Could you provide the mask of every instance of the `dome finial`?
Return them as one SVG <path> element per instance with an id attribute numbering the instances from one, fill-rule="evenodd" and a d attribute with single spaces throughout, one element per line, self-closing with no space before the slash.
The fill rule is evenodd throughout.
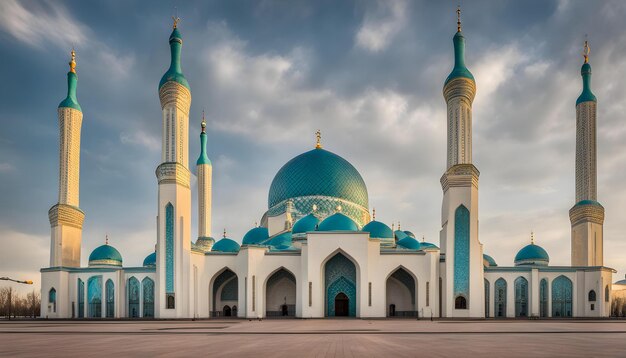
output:
<path id="1" fill-rule="evenodd" d="M 398 230 L 401 230 L 401 224 L 399 220 L 398 223 Z"/>
<path id="2" fill-rule="evenodd" d="M 176 29 L 177 27 L 177 25 L 180 20 L 180 19 L 177 15 L 177 7 L 174 7 L 174 11 L 175 13 L 173 17 L 172 15 L 173 25 L 173 29 Z"/>
<path id="3" fill-rule="evenodd" d="M 321 131 L 318 129 L 316 132 L 316 149 L 320 149 L 322 148 L 321 143 Z"/>
<path id="4" fill-rule="evenodd" d="M 105 234 L 105 245 L 108 245 L 108 234 Z"/>
<path id="5" fill-rule="evenodd" d="M 461 32 L 461 13 L 460 4 L 459 4 L 456 11 L 457 13 L 457 32 Z"/>
<path id="6" fill-rule="evenodd" d="M 203 133 L 205 133 L 206 124 L 205 117 L 205 113 L 204 108 L 202 114 L 201 131 Z"/>
<path id="7" fill-rule="evenodd" d="M 75 52 L 74 48 L 72 48 L 71 53 L 71 59 L 69 63 L 70 68 L 70 72 L 75 73 L 76 73 L 75 69 L 76 65 L 75 56 Z"/>
<path id="8" fill-rule="evenodd" d="M 584 63 L 588 63 L 589 56 L 590 52 L 590 48 L 588 44 L 588 40 L 585 40 L 584 45 L 583 54 L 582 52 L 584 59 Z"/>
<path id="9" fill-rule="evenodd" d="M 377 209 L 373 208 L 372 213 L 372 221 L 375 221 L 376 219 L 376 210 Z"/>
<path id="10" fill-rule="evenodd" d="M 223 238 L 226 238 L 226 230 L 224 227 L 223 234 Z"/>
<path id="11" fill-rule="evenodd" d="M 534 245 L 534 233 L 535 232 L 531 231 L 531 244 Z"/>
<path id="12" fill-rule="evenodd" d="M 423 234 L 422 238 L 422 242 L 425 242 L 425 237 Z"/>

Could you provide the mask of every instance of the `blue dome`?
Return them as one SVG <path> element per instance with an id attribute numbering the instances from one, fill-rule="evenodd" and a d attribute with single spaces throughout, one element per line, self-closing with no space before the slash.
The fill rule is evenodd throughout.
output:
<path id="1" fill-rule="evenodd" d="M 122 257 L 118 250 L 111 246 L 107 244 L 105 244 L 93 250 L 89 257 L 89 266 L 96 265 L 101 265 L 122 266 Z"/>
<path id="2" fill-rule="evenodd" d="M 444 84 L 444 86 L 449 82 L 454 79 L 459 78 L 466 78 L 474 82 L 474 77 L 466 66 L 464 53 L 465 53 L 465 39 L 459 30 L 453 38 L 455 58 L 455 63 L 452 71 L 447 78 Z"/>
<path id="3" fill-rule="evenodd" d="M 438 249 L 440 248 L 436 245 L 432 243 L 426 242 L 421 242 L 420 245 L 421 245 L 421 249 Z"/>
<path id="4" fill-rule="evenodd" d="M 144 259 L 143 264 L 144 267 L 156 267 L 156 252 L 153 252 Z"/>
<path id="5" fill-rule="evenodd" d="M 293 225 L 292 232 L 294 234 L 307 233 L 305 232 L 315 231 L 318 224 L 319 220 L 316 216 L 312 214 L 308 214 L 300 219 Z"/>
<path id="6" fill-rule="evenodd" d="M 389 238 L 393 239 L 393 233 L 391 229 L 385 224 L 381 222 L 377 221 L 371 221 L 362 228 L 362 231 L 369 233 L 371 238 Z"/>
<path id="7" fill-rule="evenodd" d="M 347 161 L 338 155 L 320 148 L 316 148 L 295 157 L 285 164 L 278 172 L 271 183 L 268 200 L 268 207 L 271 208 L 284 201 L 291 198 L 311 196 L 323 196 L 337 198 L 359 205 L 367 210 L 368 206 L 368 195 L 365 183 L 358 171 Z"/>
<path id="8" fill-rule="evenodd" d="M 181 59 L 182 37 L 178 29 L 179 28 L 174 28 L 171 34 L 169 39 L 171 56 L 171 63 L 169 68 L 163 76 L 159 84 L 159 90 L 166 83 L 172 81 L 176 82 L 180 84 L 188 89 L 190 89 L 188 82 L 182 72 L 181 65 Z"/>
<path id="9" fill-rule="evenodd" d="M 515 257 L 515 262 L 514 260 L 516 266 L 523 265 L 538 265 L 547 266 L 549 262 L 549 256 L 547 252 L 541 247 L 537 245 L 533 244 L 529 244 L 520 250 Z"/>
<path id="10" fill-rule="evenodd" d="M 223 252 L 231 252 L 235 253 L 239 251 L 240 249 L 240 245 L 236 242 L 235 241 L 228 238 L 222 238 L 222 239 L 218 241 L 213 245 L 212 250 L 212 251 Z"/>
<path id="11" fill-rule="evenodd" d="M 274 237 L 270 240 L 268 244 L 271 246 L 278 248 L 290 247 L 292 243 L 292 236 L 291 232 L 287 231 Z"/>
<path id="12" fill-rule="evenodd" d="M 396 230 L 394 233 L 396 240 L 400 240 L 405 238 L 408 237 L 409 237 L 405 232 L 400 230 Z"/>
<path id="13" fill-rule="evenodd" d="M 244 236 L 242 240 L 242 245 L 256 245 L 261 243 L 269 238 L 269 233 L 267 228 L 263 227 L 255 227 L 247 232 Z"/>
<path id="14" fill-rule="evenodd" d="M 397 245 L 407 249 L 418 250 L 422 249 L 420 244 L 417 240 L 412 238 L 408 236 L 407 236 L 402 239 L 398 240 Z"/>
<path id="15" fill-rule="evenodd" d="M 494 267 L 498 266 L 496 262 L 491 256 L 484 254 L 483 255 L 483 260 L 486 261 L 487 265 L 484 266 L 490 267 Z"/>
<path id="16" fill-rule="evenodd" d="M 318 227 L 318 231 L 359 231 L 356 223 L 352 219 L 345 215 L 341 213 L 336 213 L 330 216 L 321 222 Z"/>
<path id="17" fill-rule="evenodd" d="M 416 238 L 414 234 L 410 231 L 406 230 L 403 232 L 408 236 L 415 239 Z"/>

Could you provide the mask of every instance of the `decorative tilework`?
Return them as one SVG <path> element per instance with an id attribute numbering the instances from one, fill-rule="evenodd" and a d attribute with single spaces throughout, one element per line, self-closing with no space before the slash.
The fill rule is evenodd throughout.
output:
<path id="1" fill-rule="evenodd" d="M 461 296 L 466 297 L 468 307 L 469 305 L 469 262 L 470 246 L 469 242 L 470 216 L 469 210 L 465 206 L 461 205 L 456 209 L 455 216 L 455 230 L 454 253 L 454 297 Z"/>
<path id="2" fill-rule="evenodd" d="M 514 281 L 515 289 L 515 317 L 528 317 L 528 281 L 523 277 L 519 277 Z"/>
<path id="3" fill-rule="evenodd" d="M 147 277 L 142 280 L 143 302 L 143 317 L 154 317 L 154 281 Z"/>
<path id="4" fill-rule="evenodd" d="M 548 317 L 548 282 L 545 278 L 540 281 L 540 317 Z"/>
<path id="5" fill-rule="evenodd" d="M 568 278 L 561 275 L 552 281 L 552 317 L 572 317 L 572 281 Z"/>
<path id="6" fill-rule="evenodd" d="M 325 280 L 327 303 L 326 302 L 327 316 L 335 316 L 335 298 L 339 293 L 343 293 L 349 298 L 349 316 L 356 317 L 356 267 L 349 259 L 339 252 L 325 264 Z"/>
<path id="7" fill-rule="evenodd" d="M 137 278 L 133 276 L 128 281 L 128 286 L 127 290 L 128 298 L 128 317 L 139 317 L 140 307 L 140 284 Z"/>
<path id="8" fill-rule="evenodd" d="M 506 317 L 507 305 L 507 283 L 503 278 L 499 278 L 495 283 L 494 288 L 495 286 L 494 297 L 495 295 L 494 302 L 495 306 L 494 313 L 495 317 Z"/>
<path id="9" fill-rule="evenodd" d="M 105 316 L 108 318 L 113 318 L 114 316 L 114 299 L 115 295 L 114 290 L 114 285 L 113 281 L 109 279 L 109 280 L 106 281 L 105 289 L 106 291 L 105 295 L 106 299 L 106 305 Z"/>
<path id="10" fill-rule="evenodd" d="M 165 252 L 166 286 L 166 293 L 174 293 L 174 209 L 172 204 L 168 203 L 166 206 L 165 211 L 166 218 L 165 223 L 165 240 L 166 248 Z"/>
<path id="11" fill-rule="evenodd" d="M 101 311 L 102 309 L 102 276 L 93 276 L 88 279 L 87 287 L 88 285 L 88 301 L 89 309 L 88 316 L 91 318 L 98 318 L 102 317 Z"/>
<path id="12" fill-rule="evenodd" d="M 238 284 L 236 279 L 230 279 L 224 286 L 221 292 L 221 300 L 225 301 L 230 300 L 237 300 L 238 298 Z"/>

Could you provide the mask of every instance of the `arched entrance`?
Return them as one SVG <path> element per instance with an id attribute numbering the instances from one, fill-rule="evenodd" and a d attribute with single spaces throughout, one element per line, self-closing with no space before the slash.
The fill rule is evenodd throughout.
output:
<path id="1" fill-rule="evenodd" d="M 401 267 L 396 270 L 387 278 L 386 285 L 386 296 L 387 316 L 390 317 L 396 316 L 401 317 L 414 317 L 418 314 L 415 309 L 415 300 L 416 282 L 413 276 L 408 271 Z"/>
<path id="2" fill-rule="evenodd" d="M 349 299 L 347 295 L 345 295 L 342 291 L 335 296 L 335 316 L 349 316 Z"/>
<path id="3" fill-rule="evenodd" d="M 283 268 L 281 268 L 271 275 L 268 279 L 266 285 L 266 317 L 295 317 L 296 293 L 296 278 L 292 273 Z"/>
<path id="4" fill-rule="evenodd" d="M 326 301 L 326 316 L 331 317 L 338 316 L 338 313 L 351 317 L 356 317 L 356 294 L 357 290 L 356 281 L 356 268 L 353 262 L 341 253 L 338 253 L 326 262 L 324 270 Z M 337 312 L 337 304 L 341 305 L 341 311 Z M 342 305 L 347 305 L 347 308 Z"/>
<path id="5" fill-rule="evenodd" d="M 552 317 L 572 317 L 572 281 L 568 278 L 562 275 L 552 281 Z"/>
<path id="6" fill-rule="evenodd" d="M 221 273 L 217 274 L 212 281 L 212 286 L 210 290 L 212 299 L 210 317 L 226 317 L 237 316 L 237 312 L 233 309 L 238 303 L 238 278 L 236 274 L 229 269 L 224 269 Z"/>

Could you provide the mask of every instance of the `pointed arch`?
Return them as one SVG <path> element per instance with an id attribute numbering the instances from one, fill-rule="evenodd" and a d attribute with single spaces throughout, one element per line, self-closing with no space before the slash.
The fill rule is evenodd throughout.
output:
<path id="1" fill-rule="evenodd" d="M 507 281 L 503 278 L 499 278 L 494 285 L 494 317 L 498 318 L 499 317 L 507 317 Z"/>
<path id="2" fill-rule="evenodd" d="M 327 316 L 333 316 L 342 315 L 354 317 L 356 316 L 358 301 L 357 291 L 359 275 L 359 267 L 355 260 L 341 249 L 337 249 L 324 260 L 322 264 L 324 275 L 325 311 Z"/>
<path id="3" fill-rule="evenodd" d="M 53 313 L 56 313 L 56 289 L 53 287 L 49 290 L 48 295 L 48 302 Z"/>
<path id="4" fill-rule="evenodd" d="M 549 287 L 547 278 L 543 278 L 540 282 L 540 317 L 548 317 L 548 303 L 549 299 L 548 298 L 549 294 L 548 289 Z"/>
<path id="5" fill-rule="evenodd" d="M 528 282 L 526 278 L 520 276 L 514 281 L 515 291 L 515 317 L 528 317 Z"/>
<path id="6" fill-rule="evenodd" d="M 140 285 L 139 281 L 136 277 L 132 276 L 128 279 L 127 288 L 127 308 L 128 306 L 127 316 L 132 318 L 136 318 L 140 316 Z"/>
<path id="7" fill-rule="evenodd" d="M 391 270 L 386 277 L 385 282 L 385 304 L 387 316 L 409 316 L 413 317 L 417 315 L 417 302 L 416 302 L 418 282 L 417 278 L 413 272 L 402 265 L 398 265 L 395 269 Z"/>
<path id="8" fill-rule="evenodd" d="M 142 281 L 143 308 L 143 318 L 150 317 L 154 317 L 154 282 L 150 277 L 145 277 Z"/>
<path id="9" fill-rule="evenodd" d="M 265 293 L 265 313 L 266 317 L 295 317 L 296 304 L 297 282 L 296 276 L 289 270 L 283 266 L 281 266 L 270 273 L 264 281 L 263 285 Z"/>
<path id="10" fill-rule="evenodd" d="M 214 274 L 210 281 L 209 287 L 210 299 L 211 301 L 209 306 L 211 311 L 209 316 L 214 317 L 223 316 L 225 311 L 223 307 L 228 306 L 229 308 L 228 312 L 231 312 L 230 307 L 238 304 L 238 289 L 239 279 L 237 274 L 229 267 L 225 266 Z"/>
<path id="11" fill-rule="evenodd" d="M 175 249 L 174 240 L 175 226 L 174 207 L 170 201 L 165 206 L 165 277 L 166 309 L 175 309 L 175 264 L 174 266 Z"/>
<path id="12" fill-rule="evenodd" d="M 552 281 L 552 317 L 572 317 L 573 314 L 572 309 L 572 295 L 573 287 L 572 282 L 568 277 L 561 275 Z"/>
<path id="13" fill-rule="evenodd" d="M 88 311 L 90 318 L 102 318 L 102 276 L 98 275 L 99 276 L 93 276 L 88 279 L 87 286 L 87 292 L 89 310 Z"/>
<path id="14" fill-rule="evenodd" d="M 113 281 L 109 278 L 106 282 L 105 287 L 106 307 L 105 312 L 105 316 L 108 318 L 114 318 L 115 316 L 115 290 Z"/>
<path id="15" fill-rule="evenodd" d="M 469 305 L 469 283 L 470 271 L 469 267 L 470 245 L 470 212 L 464 205 L 460 205 L 455 209 L 454 230 L 454 275 L 453 279 L 454 289 L 455 309 L 467 309 Z"/>

